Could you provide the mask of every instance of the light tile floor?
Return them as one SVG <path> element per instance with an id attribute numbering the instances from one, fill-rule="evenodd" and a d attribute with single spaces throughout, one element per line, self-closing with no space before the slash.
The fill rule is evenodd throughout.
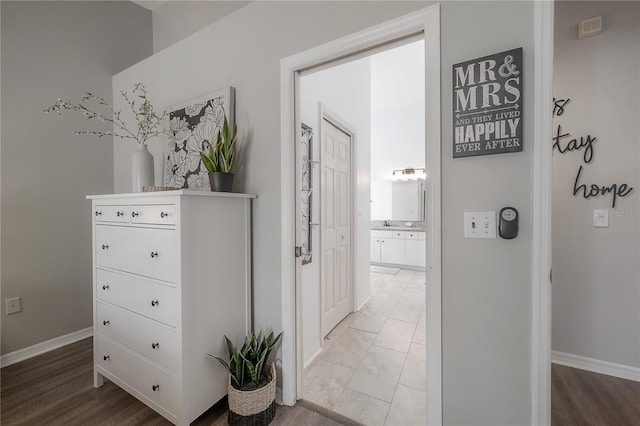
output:
<path id="1" fill-rule="evenodd" d="M 426 346 L 425 272 L 402 270 L 396 275 L 371 272 L 371 283 L 372 297 L 365 307 L 358 312 L 350 315 L 334 328 L 325 339 L 322 353 L 305 369 L 304 388 L 304 399 L 325 407 L 366 425 L 410 426 L 426 424 Z"/>

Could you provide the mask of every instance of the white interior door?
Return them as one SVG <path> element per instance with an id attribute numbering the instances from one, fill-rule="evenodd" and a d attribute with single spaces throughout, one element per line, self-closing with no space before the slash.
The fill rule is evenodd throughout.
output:
<path id="1" fill-rule="evenodd" d="M 351 208 L 351 137 L 323 118 L 321 134 L 321 233 L 322 237 L 321 244 L 322 257 L 321 262 L 322 303 L 323 309 L 322 328 L 324 337 L 343 319 L 351 312 Z"/>

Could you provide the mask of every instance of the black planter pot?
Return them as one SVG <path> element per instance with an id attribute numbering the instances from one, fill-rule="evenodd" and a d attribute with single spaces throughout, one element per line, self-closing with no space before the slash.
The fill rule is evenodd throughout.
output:
<path id="1" fill-rule="evenodd" d="M 232 192 L 232 187 L 234 175 L 233 173 L 217 172 L 210 172 L 209 175 L 210 186 L 212 192 Z"/>

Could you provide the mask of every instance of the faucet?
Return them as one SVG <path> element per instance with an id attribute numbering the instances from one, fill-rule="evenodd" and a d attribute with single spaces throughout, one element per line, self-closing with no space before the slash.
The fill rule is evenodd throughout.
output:
<path id="1" fill-rule="evenodd" d="M 391 221 L 389 220 L 384 220 L 383 225 L 383 226 L 387 227 L 391 226 Z"/>

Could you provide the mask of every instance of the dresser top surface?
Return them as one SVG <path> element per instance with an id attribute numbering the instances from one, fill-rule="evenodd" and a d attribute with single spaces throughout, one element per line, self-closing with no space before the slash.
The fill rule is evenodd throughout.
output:
<path id="1" fill-rule="evenodd" d="M 219 192 L 216 192 L 197 190 L 179 189 L 181 190 L 148 192 L 111 194 L 91 195 L 86 196 L 87 199 L 97 199 L 132 198 L 147 197 L 170 196 L 191 196 L 208 197 L 231 198 L 257 198 L 257 196 L 253 194 Z"/>

